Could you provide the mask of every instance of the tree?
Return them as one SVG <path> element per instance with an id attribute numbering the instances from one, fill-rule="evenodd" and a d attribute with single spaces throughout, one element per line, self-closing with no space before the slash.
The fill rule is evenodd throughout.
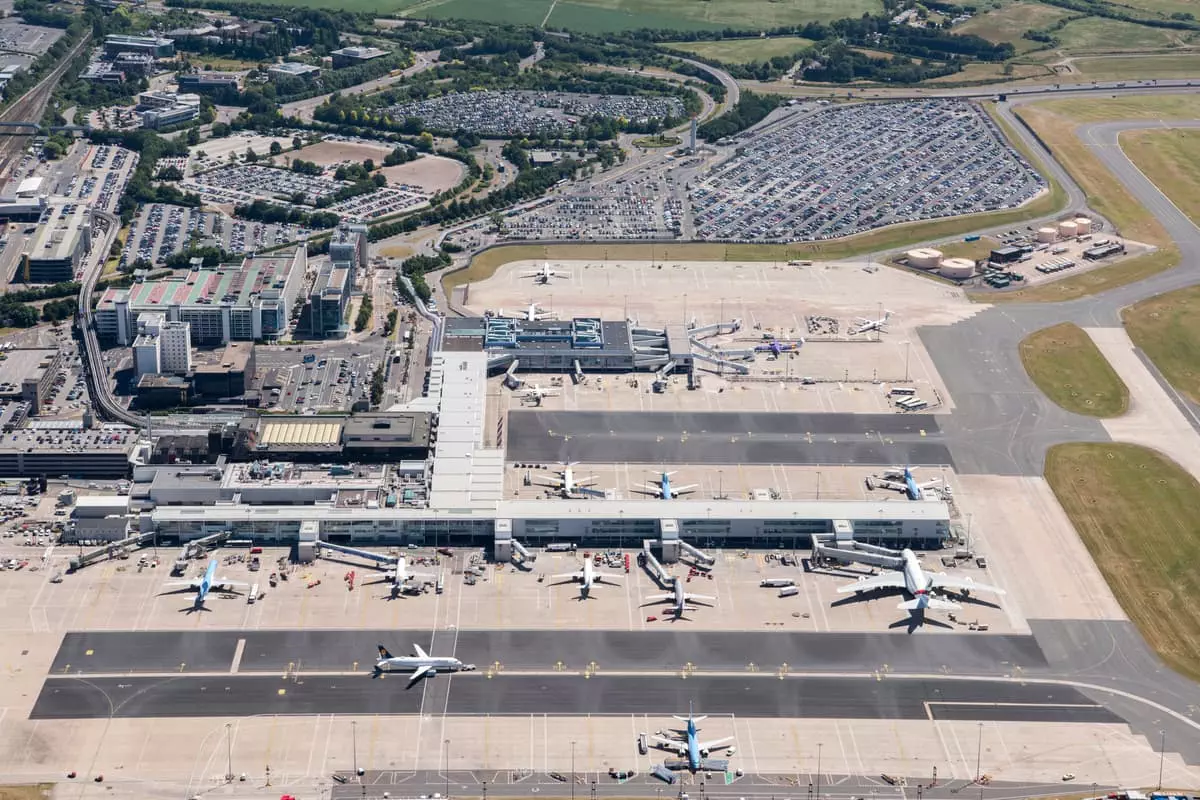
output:
<path id="1" fill-rule="evenodd" d="M 278 141 L 272 141 L 270 145 L 269 150 L 271 156 L 278 156 L 282 154 L 282 147 Z"/>
<path id="2" fill-rule="evenodd" d="M 199 144 L 201 140 L 200 131 L 196 126 L 188 130 L 186 137 L 187 144 L 190 146 L 194 146 Z"/>
<path id="3" fill-rule="evenodd" d="M 493 211 L 489 214 L 489 218 L 496 233 L 501 234 L 503 233 L 505 228 L 503 215 L 498 211 Z"/>
<path id="4" fill-rule="evenodd" d="M 293 137 L 292 144 L 292 149 L 297 150 L 301 149 L 304 145 L 303 139 L 298 135 Z"/>
<path id="5" fill-rule="evenodd" d="M 250 147 L 247 147 L 245 154 L 245 161 L 250 164 L 257 163 L 258 157 L 254 150 Z"/>

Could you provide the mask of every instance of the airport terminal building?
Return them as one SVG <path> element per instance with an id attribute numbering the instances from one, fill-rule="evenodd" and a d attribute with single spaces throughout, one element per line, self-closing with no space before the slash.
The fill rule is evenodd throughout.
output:
<path id="1" fill-rule="evenodd" d="M 264 544 L 293 544 L 321 540 L 342 544 L 385 546 L 422 545 L 473 546 L 503 552 L 514 540 L 528 547 L 570 542 L 581 546 L 637 548 L 646 540 L 682 540 L 699 547 L 808 549 L 815 534 L 852 530 L 855 540 L 892 547 L 939 548 L 950 536 L 950 509 L 942 501 L 816 501 L 681 499 L 668 502 L 646 499 L 514 500 L 503 497 L 505 459 L 502 449 L 485 446 L 487 353 L 438 352 L 434 355 L 428 396 L 416 402 L 433 416 L 423 429 L 419 409 L 392 415 L 364 415 L 342 432 L 347 439 L 344 458 L 371 447 L 389 447 L 393 459 L 404 459 L 406 444 L 430 437 L 431 457 L 380 467 L 331 463 L 339 457 L 337 422 L 313 418 L 264 421 L 256 440 L 257 466 L 160 467 L 135 470 L 133 496 L 140 510 L 140 530 L 157 532 L 163 539 L 185 541 L 219 533 Z M 308 466 L 268 461 L 292 456 L 301 440 L 316 451 Z"/>

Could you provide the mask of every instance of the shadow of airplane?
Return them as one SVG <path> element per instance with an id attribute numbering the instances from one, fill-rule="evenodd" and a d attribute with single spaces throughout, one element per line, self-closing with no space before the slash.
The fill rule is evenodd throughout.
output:
<path id="1" fill-rule="evenodd" d="M 925 625 L 947 629 L 953 629 L 954 626 L 948 623 L 928 617 L 925 613 L 925 609 L 917 609 L 910 613 L 908 616 L 890 624 L 888 629 L 894 629 L 902 627 L 907 627 L 906 633 L 910 635 L 914 633 L 917 629 Z"/>

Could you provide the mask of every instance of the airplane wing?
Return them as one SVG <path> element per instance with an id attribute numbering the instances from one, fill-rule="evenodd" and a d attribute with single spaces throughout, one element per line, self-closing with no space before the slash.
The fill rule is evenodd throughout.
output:
<path id="1" fill-rule="evenodd" d="M 598 480 L 598 476 L 589 476 L 581 478 L 577 478 L 573 481 L 577 486 L 581 486 L 593 483 Z"/>
<path id="2" fill-rule="evenodd" d="M 608 573 L 596 572 L 594 575 L 594 580 L 615 583 L 619 583 L 622 579 L 616 575 Z"/>
<path id="3" fill-rule="evenodd" d="M 716 602 L 717 598 L 715 597 L 701 594 L 685 593 L 685 600 L 690 601 L 699 601 Z"/>
<path id="4" fill-rule="evenodd" d="M 653 595 L 643 598 L 643 604 L 647 604 L 670 601 L 674 600 L 674 594 L 661 594 L 659 595 Z"/>
<path id="5" fill-rule="evenodd" d="M 665 745 L 681 753 L 686 750 L 686 742 L 678 739 L 674 739 L 656 734 L 650 738 L 656 742 Z"/>
<path id="6" fill-rule="evenodd" d="M 683 486 L 677 487 L 672 486 L 672 492 L 677 495 L 681 494 L 694 492 L 698 485 L 687 485 Z"/>
<path id="7" fill-rule="evenodd" d="M 549 576 L 553 579 L 582 579 L 583 573 L 581 570 L 568 573 L 556 574 Z"/>
<path id="8" fill-rule="evenodd" d="M 706 751 L 710 752 L 714 749 L 720 749 L 728 747 L 734 741 L 734 737 L 726 737 L 706 742 L 698 742 L 698 749 L 702 751 Z"/>
<path id="9" fill-rule="evenodd" d="M 413 683 L 419 680 L 431 671 L 431 667 L 427 666 L 423 666 L 416 669 L 413 673 L 410 679 L 410 683 Z"/>
<path id="10" fill-rule="evenodd" d="M 248 588 L 251 584 L 244 582 L 234 581 L 223 579 L 214 579 L 212 583 L 213 588 L 224 587 L 235 587 Z"/>
<path id="11" fill-rule="evenodd" d="M 844 593 L 868 591 L 884 588 L 904 588 L 905 584 L 903 572 L 890 572 L 842 586 L 837 589 L 837 593 Z"/>
<path id="12" fill-rule="evenodd" d="M 918 488 L 925 490 L 932 489 L 940 486 L 942 482 L 941 479 L 931 479 L 931 480 L 921 484 L 918 484 Z"/>
<path id="13" fill-rule="evenodd" d="M 168 581 L 163 584 L 164 587 L 193 588 L 198 588 L 200 581 L 188 580 L 186 581 Z"/>
<path id="14" fill-rule="evenodd" d="M 952 577 L 941 573 L 931 574 L 933 588 L 960 591 L 964 590 L 973 591 L 982 591 L 1005 596 L 1006 591 L 997 587 L 976 582 L 969 577 Z"/>
<path id="15" fill-rule="evenodd" d="M 643 491 L 648 491 L 660 497 L 662 496 L 662 488 L 661 484 L 650 483 L 648 482 L 641 485 L 645 487 Z"/>
<path id="16" fill-rule="evenodd" d="M 414 643 L 413 647 L 415 656 L 419 658 L 429 658 L 428 653 L 418 644 Z"/>

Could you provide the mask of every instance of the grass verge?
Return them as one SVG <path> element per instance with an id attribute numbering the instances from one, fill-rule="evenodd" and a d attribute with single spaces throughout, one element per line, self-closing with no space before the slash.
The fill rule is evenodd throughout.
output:
<path id="1" fill-rule="evenodd" d="M 1193 223 L 1200 224 L 1200 166 L 1195 157 L 1200 151 L 1200 129 L 1143 129 L 1124 132 L 1119 139 L 1122 151 Z"/>
<path id="2" fill-rule="evenodd" d="M 1046 458 L 1045 477 L 1117 599 L 1146 640 L 1168 666 L 1194 680 L 1200 679 L 1200 529 L 1194 511 L 1200 507 L 1200 484 L 1174 462 L 1155 451 L 1135 445 L 1110 443 L 1073 443 L 1052 447 Z"/>
<path id="3" fill-rule="evenodd" d="M 28 784 L 0 786 L 0 800 L 44 800 L 49 797 L 54 785 L 46 782 L 41 784 Z"/>
<path id="4" fill-rule="evenodd" d="M 1200 402 L 1200 286 L 1194 286 L 1146 299 L 1122 311 L 1122 318 L 1127 331 L 1134 343 L 1150 358 L 1170 384 L 1194 402 Z"/>
<path id="5" fill-rule="evenodd" d="M 1096 417 L 1115 417 L 1128 410 L 1129 390 L 1085 331 L 1072 323 L 1063 323 L 1030 334 L 1020 343 L 1019 350 L 1022 363 L 1033 381 L 1050 400 L 1069 412 Z"/>

